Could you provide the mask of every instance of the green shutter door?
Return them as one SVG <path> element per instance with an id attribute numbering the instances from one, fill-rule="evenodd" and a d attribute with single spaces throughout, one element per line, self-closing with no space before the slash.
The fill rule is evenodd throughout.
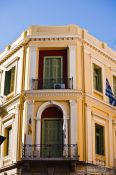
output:
<path id="1" fill-rule="evenodd" d="M 55 82 L 56 83 L 61 83 L 62 73 L 62 58 L 58 57 L 59 58 L 45 58 L 44 69 L 44 88 L 49 89 L 49 88 L 53 88 Z"/>
<path id="2" fill-rule="evenodd" d="M 58 157 L 62 156 L 62 120 L 60 119 L 45 119 L 43 120 L 42 133 L 42 143 L 43 147 L 42 151 L 42 155 L 46 157 Z"/>

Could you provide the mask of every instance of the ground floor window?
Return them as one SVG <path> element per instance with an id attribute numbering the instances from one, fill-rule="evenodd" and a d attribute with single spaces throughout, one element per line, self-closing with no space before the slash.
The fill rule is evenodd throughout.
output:
<path id="1" fill-rule="evenodd" d="M 104 155 L 105 151 L 104 146 L 104 126 L 98 125 L 100 124 L 95 124 L 95 142 L 96 150 L 96 154 L 103 155 Z"/>

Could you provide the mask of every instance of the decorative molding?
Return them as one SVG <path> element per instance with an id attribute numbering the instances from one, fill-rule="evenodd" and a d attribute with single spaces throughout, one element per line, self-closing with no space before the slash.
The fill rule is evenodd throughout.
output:
<path id="1" fill-rule="evenodd" d="M 86 94 L 87 97 L 91 98 L 100 104 L 104 105 L 112 109 L 109 110 L 113 109 L 112 110 L 116 111 L 116 107 L 114 107 L 104 101 L 97 98 L 89 94 Z M 91 99 L 90 102 L 92 102 Z"/>
<path id="2" fill-rule="evenodd" d="M 31 35 L 27 36 L 27 39 L 30 39 L 32 41 L 55 41 L 70 40 L 74 40 L 80 38 L 80 36 L 78 35 L 53 35 L 45 36 L 47 35 L 43 36 L 34 35 Z"/>
<path id="3" fill-rule="evenodd" d="M 37 114 L 37 119 L 41 119 L 42 112 L 47 108 L 51 106 L 52 105 L 54 105 L 60 108 L 63 113 L 63 117 L 66 117 L 69 115 L 67 114 L 65 109 L 64 109 L 63 105 L 55 101 L 52 101 L 52 104 L 51 101 L 49 101 L 44 103 L 39 107 Z M 64 119 L 65 119 L 66 118 L 64 118 Z"/>
<path id="4" fill-rule="evenodd" d="M 0 73 L 3 73 L 3 70 L 0 69 Z"/>
<path id="5" fill-rule="evenodd" d="M 76 97 L 80 95 L 82 95 L 82 91 L 72 90 L 65 90 L 67 91 L 63 90 L 29 90 L 27 91 L 23 91 L 26 98 L 27 97 L 51 97 L 56 96 L 61 97 L 65 96 L 63 97 L 68 96 L 72 96 Z"/>
<path id="6" fill-rule="evenodd" d="M 15 115 L 16 114 L 13 113 L 9 114 L 1 119 L 2 122 L 5 122 L 12 119 L 14 120 L 15 119 Z"/>
<path id="7" fill-rule="evenodd" d="M 116 63 L 116 56 L 115 54 L 115 58 L 111 56 L 106 52 L 99 48 L 94 44 L 92 42 L 85 39 L 84 40 L 84 44 L 88 45 L 89 46 L 93 49 L 100 53 L 101 54 L 109 59 L 110 59 Z"/>
<path id="8" fill-rule="evenodd" d="M 91 56 L 93 63 L 95 59 L 96 60 L 103 65 L 104 65 L 110 68 L 112 66 L 109 64 L 105 61 L 103 61 L 98 58 L 96 58 L 96 56 L 91 55 Z"/>
<path id="9" fill-rule="evenodd" d="M 19 60 L 21 58 L 17 56 L 15 57 L 9 62 L 5 65 L 5 68 L 9 67 L 9 66 L 13 64 L 13 66 L 15 65 L 13 63 Z"/>
<path id="10" fill-rule="evenodd" d="M 108 118 L 98 114 L 99 113 L 92 112 L 93 116 L 93 118 L 96 117 L 98 117 L 102 119 L 110 121 L 108 120 L 110 120 L 108 116 Z"/>

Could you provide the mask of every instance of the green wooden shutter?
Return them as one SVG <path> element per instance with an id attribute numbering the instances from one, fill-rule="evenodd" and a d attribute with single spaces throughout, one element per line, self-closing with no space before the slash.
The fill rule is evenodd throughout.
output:
<path id="1" fill-rule="evenodd" d="M 8 95 L 10 92 L 10 87 L 11 75 L 11 71 L 6 71 L 5 74 L 5 84 L 4 91 L 4 95 Z"/>
<path id="2" fill-rule="evenodd" d="M 44 88 L 49 88 L 47 89 L 52 88 L 53 88 L 55 82 L 56 83 L 61 83 L 62 73 L 62 59 L 60 57 L 56 58 L 52 58 L 54 57 L 50 58 L 45 58 L 44 67 Z"/>
<path id="3" fill-rule="evenodd" d="M 62 120 L 58 119 L 45 119 L 43 120 L 42 131 L 42 143 L 43 147 L 42 151 L 42 155 L 47 157 L 51 156 L 52 157 L 57 157 L 62 156 L 62 143 L 63 139 L 62 130 Z"/>

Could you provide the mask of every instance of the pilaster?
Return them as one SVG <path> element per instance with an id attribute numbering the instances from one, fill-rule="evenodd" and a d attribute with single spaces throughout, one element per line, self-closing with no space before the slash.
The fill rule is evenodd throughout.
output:
<path id="1" fill-rule="evenodd" d="M 77 113 L 77 102 L 74 100 L 70 100 L 70 121 L 71 135 L 71 144 L 77 144 L 77 136 L 78 138 L 77 133 L 78 135 L 77 131 L 78 120 L 77 116 L 78 118 Z"/>
<path id="2" fill-rule="evenodd" d="M 77 67 L 76 60 L 76 46 L 75 45 L 73 46 L 69 46 L 69 48 L 68 52 L 69 50 L 68 55 L 68 64 L 69 76 L 68 74 L 69 78 L 71 78 L 73 77 L 73 89 L 76 89 L 77 88 L 76 83 L 76 65 Z"/>
<path id="3" fill-rule="evenodd" d="M 92 149 L 93 151 L 92 144 L 93 146 L 92 141 L 93 136 L 92 133 L 93 133 L 92 130 L 92 117 L 91 110 L 91 106 L 87 105 L 86 108 L 86 146 L 87 156 L 87 160 L 88 162 L 92 162 Z"/>
<path id="4" fill-rule="evenodd" d="M 109 164 L 112 168 L 113 164 L 113 156 L 114 158 L 113 153 L 113 133 L 112 122 L 112 118 L 110 115 L 109 120 Z"/>

